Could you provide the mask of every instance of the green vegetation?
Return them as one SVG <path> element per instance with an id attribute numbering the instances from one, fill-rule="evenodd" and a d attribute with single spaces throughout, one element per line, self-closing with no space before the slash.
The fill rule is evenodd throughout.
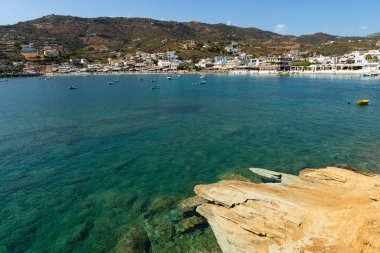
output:
<path id="1" fill-rule="evenodd" d="M 369 54 L 365 56 L 365 59 L 369 62 L 379 62 L 379 60 L 377 56 L 371 55 L 369 55 Z"/>
<path id="2" fill-rule="evenodd" d="M 307 67 L 311 65 L 311 63 L 307 61 L 303 61 L 305 62 L 295 62 L 291 65 L 294 66 L 298 66 Z"/>

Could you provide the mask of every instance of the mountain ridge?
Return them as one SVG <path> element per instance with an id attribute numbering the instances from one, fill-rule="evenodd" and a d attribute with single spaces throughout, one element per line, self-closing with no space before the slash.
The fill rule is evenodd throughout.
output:
<path id="1" fill-rule="evenodd" d="M 170 50 L 182 51 L 182 58 L 212 57 L 218 54 L 227 54 L 223 49 L 233 41 L 238 42 L 243 50 L 248 53 L 257 55 L 276 54 L 281 54 L 292 49 L 314 52 L 319 51 L 328 54 L 345 52 L 354 49 L 366 49 L 374 46 L 369 43 L 357 45 L 342 45 L 338 47 L 320 48 L 321 44 L 331 42 L 347 43 L 352 40 L 369 40 L 369 37 L 349 37 L 339 36 L 323 33 L 319 33 L 297 36 L 279 34 L 252 27 L 246 28 L 221 23 L 211 24 L 194 21 L 184 22 L 158 20 L 146 18 L 107 17 L 87 18 L 52 14 L 32 20 L 19 22 L 17 24 L 0 26 L 0 39 L 5 40 L 15 39 L 21 44 L 33 43 L 37 47 L 41 48 L 48 44 L 56 44 L 63 48 L 63 55 L 94 58 L 110 57 L 110 54 L 104 55 L 98 52 L 105 48 L 115 52 L 132 53 L 136 51 L 157 52 L 162 52 Z M 191 41 L 196 41 L 189 49 L 183 45 Z M 202 48 L 206 44 L 211 47 L 207 50 Z"/>

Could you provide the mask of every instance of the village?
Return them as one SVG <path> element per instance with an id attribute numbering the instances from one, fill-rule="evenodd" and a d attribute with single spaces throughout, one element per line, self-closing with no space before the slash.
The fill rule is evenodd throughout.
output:
<path id="1" fill-rule="evenodd" d="M 33 61 L 15 61 L 10 64 L 0 59 L 0 75 L 4 77 L 9 76 L 58 75 L 104 74 L 113 73 L 170 73 L 174 72 L 189 73 L 199 72 L 214 73 L 245 74 L 338 74 L 376 76 L 380 73 L 380 50 L 354 51 L 348 54 L 327 56 L 311 52 L 302 52 L 298 50 L 291 50 L 284 54 L 280 55 L 256 56 L 245 53 L 240 47 L 238 42 L 232 42 L 223 48 L 226 55 L 201 59 L 197 61 L 181 59 L 175 51 L 171 51 L 156 53 L 150 53 L 138 51 L 133 54 L 125 54 L 118 52 L 112 52 L 105 47 L 99 49 L 100 54 L 111 52 L 113 56 L 101 62 L 96 62 L 86 59 L 72 58 L 64 62 L 56 63 L 54 59 L 59 58 L 63 48 L 56 45 L 45 45 L 36 49 L 32 43 L 21 45 L 19 49 L 11 42 L 3 43 L 5 50 L 20 50 L 25 59 L 37 58 L 52 59 L 51 63 L 43 64 Z M 191 41 L 183 45 L 183 50 L 193 46 L 195 42 Z M 375 45 L 380 49 L 380 41 Z M 328 43 L 334 44 L 334 40 Z"/>

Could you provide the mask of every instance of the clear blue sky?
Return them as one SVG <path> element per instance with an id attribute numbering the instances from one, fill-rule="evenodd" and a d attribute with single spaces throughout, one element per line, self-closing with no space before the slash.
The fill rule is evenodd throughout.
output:
<path id="1" fill-rule="evenodd" d="M 322 32 L 339 35 L 366 35 L 376 32 L 380 32 L 380 23 L 379 19 L 380 1 L 376 0 L 291 0 L 285 1 L 279 0 L 174 0 L 72 0 L 0 0 L 0 25 L 11 24 L 40 17 L 49 14 L 71 15 L 85 17 L 111 16 L 130 17 L 147 17 L 157 19 L 181 21 L 198 21 L 210 23 L 225 23 L 245 27 L 255 27 L 266 30 L 275 31 L 280 33 L 296 35 Z"/>

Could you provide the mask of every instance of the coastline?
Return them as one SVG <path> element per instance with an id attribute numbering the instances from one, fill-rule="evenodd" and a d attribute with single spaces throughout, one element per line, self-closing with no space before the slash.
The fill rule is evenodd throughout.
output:
<path id="1" fill-rule="evenodd" d="M 86 72 L 60 73 L 55 73 L 51 72 L 42 74 L 42 76 L 49 77 L 56 77 L 63 76 L 61 77 L 76 76 L 90 76 L 125 75 L 155 75 L 159 74 L 164 75 L 232 75 L 230 76 L 236 75 L 259 76 L 351 76 L 360 77 L 365 73 L 359 73 L 356 71 L 350 71 L 334 72 L 328 71 L 324 72 L 320 71 L 316 72 L 309 71 L 301 72 L 267 72 L 245 71 L 190 71 L 184 72 L 178 71 L 170 72 L 172 71 L 152 72 L 147 72 L 143 71 L 139 72 L 123 71 L 111 71 L 109 72 L 98 72 L 94 73 Z"/>
<path id="2" fill-rule="evenodd" d="M 59 77 L 82 76 L 88 76 L 127 75 L 155 75 L 159 74 L 164 75 L 229 75 L 264 76 L 342 76 L 361 77 L 368 72 L 362 71 L 264 71 L 236 70 L 218 70 L 214 71 L 206 70 L 201 71 L 159 71 L 155 72 L 145 71 L 118 71 L 96 72 L 78 72 L 60 73 L 56 72 L 36 73 L 20 73 L 14 74 L 0 75 L 0 79 L 12 78 L 27 77 Z M 375 74 L 380 74 L 376 72 Z"/>

